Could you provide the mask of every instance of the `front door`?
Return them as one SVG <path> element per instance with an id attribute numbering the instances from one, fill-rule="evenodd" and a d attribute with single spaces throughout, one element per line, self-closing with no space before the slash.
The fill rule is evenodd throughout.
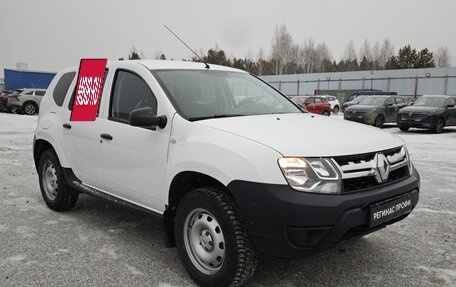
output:
<path id="1" fill-rule="evenodd" d="M 99 135 L 101 164 L 104 180 L 104 190 L 122 198 L 136 203 L 153 210 L 161 212 L 164 210 L 164 203 L 166 199 L 163 195 L 168 193 L 164 189 L 164 185 L 166 173 L 167 154 L 169 139 L 169 129 L 152 129 L 129 126 L 129 114 L 132 110 L 143 107 L 150 107 L 157 111 L 157 99 L 144 78 L 153 76 L 149 74 L 139 75 L 130 71 L 122 70 L 117 70 L 112 88 L 109 111 L 109 117 L 100 120 L 100 130 Z"/>

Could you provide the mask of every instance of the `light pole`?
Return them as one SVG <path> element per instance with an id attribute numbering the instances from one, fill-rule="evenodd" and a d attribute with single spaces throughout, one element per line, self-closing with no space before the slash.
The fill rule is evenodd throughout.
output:
<path id="1" fill-rule="evenodd" d="M 328 77 L 327 78 L 328 85 L 327 89 L 327 93 L 329 93 L 330 79 L 332 78 Z"/>
<path id="2" fill-rule="evenodd" d="M 371 85 L 370 89 L 372 92 L 373 88 L 373 73 L 372 69 L 370 73 L 371 79 Z"/>

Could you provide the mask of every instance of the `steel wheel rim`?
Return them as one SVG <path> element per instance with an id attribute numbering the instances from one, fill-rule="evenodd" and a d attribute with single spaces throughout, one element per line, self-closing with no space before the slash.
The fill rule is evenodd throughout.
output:
<path id="1" fill-rule="evenodd" d="M 36 110 L 34 106 L 32 104 L 28 104 L 25 108 L 25 112 L 30 115 L 31 115 L 35 114 Z"/>
<path id="2" fill-rule="evenodd" d="M 194 210 L 188 214 L 185 220 L 183 233 L 184 235 L 184 242 L 187 253 L 194 266 L 201 272 L 207 275 L 211 275 L 214 274 L 220 270 L 224 262 L 225 256 L 225 240 L 220 225 L 213 215 L 206 210 L 200 208 Z"/>
<path id="3" fill-rule="evenodd" d="M 57 195 L 58 187 L 56 170 L 55 166 L 51 162 L 47 162 L 43 168 L 42 180 L 43 184 L 44 191 L 46 195 L 47 198 L 54 201 Z"/>

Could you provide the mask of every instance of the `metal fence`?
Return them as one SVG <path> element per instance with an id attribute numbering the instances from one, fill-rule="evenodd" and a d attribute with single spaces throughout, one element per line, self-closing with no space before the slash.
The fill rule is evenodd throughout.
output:
<path id="1" fill-rule="evenodd" d="M 354 91 L 372 90 L 381 91 L 396 92 L 400 95 L 417 98 L 415 97 L 425 94 L 441 94 L 456 95 L 456 68 L 436 68 L 434 69 L 422 69 L 398 70 L 346 72 L 338 73 L 303 74 L 295 75 L 285 75 L 263 76 L 261 78 L 285 94 L 290 95 L 329 94 L 336 96 L 342 101 L 347 94 L 351 94 Z"/>

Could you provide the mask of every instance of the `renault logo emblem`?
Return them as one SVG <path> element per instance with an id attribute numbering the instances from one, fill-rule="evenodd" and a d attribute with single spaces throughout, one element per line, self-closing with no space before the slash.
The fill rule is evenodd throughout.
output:
<path id="1" fill-rule="evenodd" d="M 385 155 L 381 154 L 377 154 L 376 156 L 377 160 L 377 167 L 375 173 L 375 177 L 376 179 L 379 183 L 387 181 L 388 177 L 389 177 L 390 169 L 391 166 Z"/>

